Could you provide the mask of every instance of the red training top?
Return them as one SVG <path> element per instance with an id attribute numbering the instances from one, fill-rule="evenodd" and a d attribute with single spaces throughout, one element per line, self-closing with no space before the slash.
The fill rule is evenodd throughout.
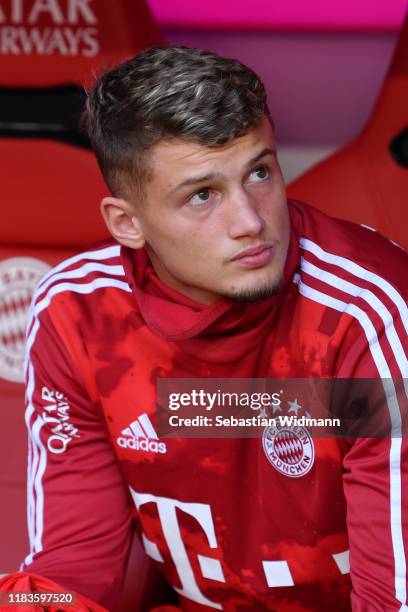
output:
<path id="1" fill-rule="evenodd" d="M 291 239 L 282 289 L 276 296 L 253 305 L 221 300 L 210 306 L 202 306 L 168 288 L 156 277 L 144 251 L 133 251 L 110 241 L 71 258 L 55 267 L 39 284 L 34 297 L 28 331 L 26 420 L 30 435 L 28 516 L 31 550 L 20 570 L 50 579 L 112 609 L 120 594 L 134 517 L 146 551 L 179 594 L 183 611 L 219 610 L 338 611 L 371 612 L 408 610 L 406 588 L 408 444 L 401 436 L 401 400 L 388 384 L 387 406 L 393 437 L 348 439 L 299 438 L 265 439 L 193 439 L 157 438 L 156 381 L 159 377 L 176 378 L 371 377 L 408 378 L 407 254 L 371 229 L 333 219 L 306 205 L 290 201 Z M 19 591 L 25 576 L 16 572 L 7 578 L 7 588 Z"/>

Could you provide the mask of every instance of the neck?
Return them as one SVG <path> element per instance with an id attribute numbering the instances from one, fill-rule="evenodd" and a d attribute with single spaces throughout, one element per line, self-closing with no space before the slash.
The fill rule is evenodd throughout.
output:
<path id="1" fill-rule="evenodd" d="M 203 305 L 209 305 L 213 304 L 219 300 L 221 296 L 219 295 L 191 285 L 178 281 L 167 269 L 150 246 L 145 245 L 145 249 L 148 254 L 154 270 L 159 279 L 169 287 L 183 295 Z"/>

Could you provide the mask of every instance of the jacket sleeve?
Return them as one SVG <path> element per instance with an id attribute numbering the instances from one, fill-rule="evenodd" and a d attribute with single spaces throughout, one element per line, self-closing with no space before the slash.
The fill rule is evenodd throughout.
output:
<path id="1" fill-rule="evenodd" d="M 389 342 L 390 336 L 384 326 L 373 320 L 371 336 L 358 338 L 353 344 L 352 370 L 346 375 L 358 379 L 363 379 L 361 388 L 367 389 L 365 400 L 368 411 L 359 418 L 364 420 L 355 429 L 356 436 L 348 440 L 349 448 L 344 459 L 344 489 L 347 502 L 347 521 L 350 545 L 350 568 L 352 583 L 351 599 L 353 612 L 394 612 L 407 609 L 408 493 L 407 386 L 404 378 L 408 377 L 407 359 L 408 345 L 406 334 L 398 312 L 388 324 L 398 331 L 398 341 Z M 353 380 L 353 387 L 358 389 L 358 383 Z"/>
<path id="2" fill-rule="evenodd" d="M 27 514 L 30 551 L 20 568 L 24 574 L 8 575 L 7 580 L 15 579 L 15 590 L 19 590 L 19 580 L 26 580 L 27 574 L 32 576 L 30 583 L 35 587 L 38 576 L 52 580 L 66 589 L 77 592 L 111 610 L 116 607 L 121 591 L 133 529 L 129 496 L 96 403 L 91 401 L 81 381 L 81 375 L 60 340 L 46 309 L 40 316 L 33 318 L 28 329 L 26 360 L 26 420 L 29 436 L 28 484 L 28 505 Z"/>
<path id="3" fill-rule="evenodd" d="M 387 439 L 366 439 L 356 440 L 345 459 L 344 489 L 347 501 L 347 521 L 350 545 L 350 567 L 352 583 L 352 612 L 395 612 L 399 610 L 408 610 L 406 606 L 406 552 L 408 532 L 407 514 L 408 462 L 408 448 L 406 439 L 397 438 Z"/>

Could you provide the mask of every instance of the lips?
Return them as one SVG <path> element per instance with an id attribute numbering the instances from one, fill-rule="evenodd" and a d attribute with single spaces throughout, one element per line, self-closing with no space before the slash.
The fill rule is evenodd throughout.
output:
<path id="1" fill-rule="evenodd" d="M 233 263 L 241 267 L 250 268 L 258 268 L 268 264 L 273 258 L 274 251 L 273 246 L 266 244 L 256 246 L 247 248 L 241 252 L 231 260 Z"/>
<path id="2" fill-rule="evenodd" d="M 250 247 L 242 251 L 236 256 L 234 257 L 232 261 L 234 261 L 243 257 L 250 256 L 258 255 L 259 254 L 266 249 L 272 248 L 270 247 L 272 246 L 265 244 L 261 244 L 261 245 Z"/>

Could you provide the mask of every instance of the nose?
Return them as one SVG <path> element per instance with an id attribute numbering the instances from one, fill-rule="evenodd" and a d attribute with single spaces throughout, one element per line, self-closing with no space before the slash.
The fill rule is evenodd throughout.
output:
<path id="1" fill-rule="evenodd" d="M 254 237 L 259 236 L 262 232 L 265 226 L 265 221 L 259 214 L 256 198 L 244 189 L 241 189 L 230 196 L 229 208 L 229 213 L 230 217 L 229 224 L 229 236 L 234 239 L 247 236 Z"/>

